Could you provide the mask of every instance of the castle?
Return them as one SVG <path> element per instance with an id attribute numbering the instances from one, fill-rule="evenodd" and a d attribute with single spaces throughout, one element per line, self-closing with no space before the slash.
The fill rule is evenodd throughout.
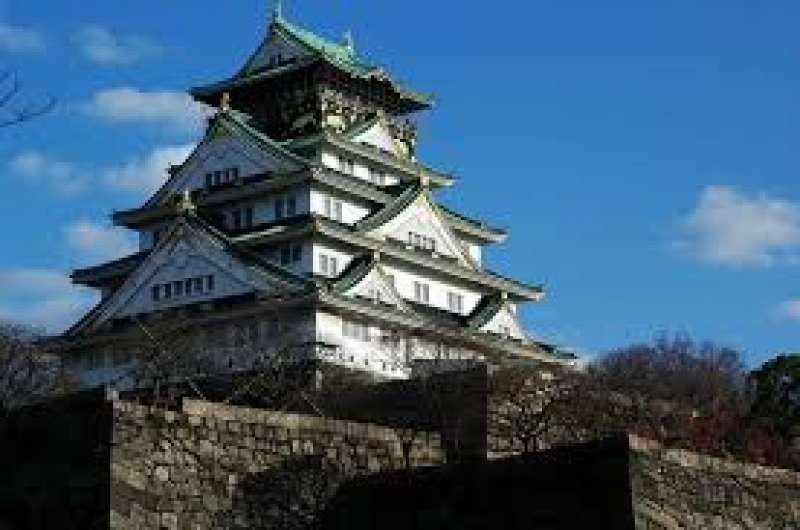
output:
<path id="1" fill-rule="evenodd" d="M 482 260 L 484 246 L 504 242 L 508 233 L 439 204 L 436 191 L 455 185 L 453 176 L 425 165 L 417 156 L 417 128 L 412 116 L 431 107 L 432 97 L 407 88 L 383 69 L 362 60 L 349 33 L 342 44 L 324 39 L 286 20 L 278 4 L 263 42 L 234 77 L 190 90 L 194 99 L 215 109 L 202 140 L 185 162 L 170 169 L 167 181 L 142 206 L 113 214 L 114 224 L 139 232 L 140 251 L 122 259 L 73 272 L 73 282 L 100 290 L 101 302 L 65 333 L 65 358 L 86 386 L 109 383 L 135 361 L 140 327 L 176 312 L 188 319 L 200 345 L 213 344 L 218 361 L 231 369 L 247 369 L 257 355 L 287 355 L 324 361 L 387 379 L 411 378 L 424 360 L 456 363 L 472 359 L 495 364 L 522 362 L 546 366 L 570 364 L 570 356 L 531 336 L 520 323 L 518 304 L 543 300 L 544 289 L 491 271 Z"/>

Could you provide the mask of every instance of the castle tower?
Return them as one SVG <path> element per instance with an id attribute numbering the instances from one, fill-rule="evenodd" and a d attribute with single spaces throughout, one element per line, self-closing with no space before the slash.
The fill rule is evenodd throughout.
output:
<path id="1" fill-rule="evenodd" d="M 415 114 L 431 108 L 431 97 L 405 87 L 386 71 L 361 59 L 351 35 L 336 43 L 292 24 L 278 10 L 271 21 L 264 41 L 232 78 L 190 90 L 194 98 L 216 108 L 201 142 L 184 163 L 172 169 L 166 183 L 141 206 L 113 214 L 115 224 L 139 232 L 140 251 L 123 259 L 74 272 L 73 281 L 102 291 L 101 303 L 65 334 L 65 352 L 87 385 L 106 381 L 136 360 L 135 332 L 140 325 L 177 312 L 189 319 L 200 337 L 213 341 L 227 366 L 246 369 L 253 356 L 275 349 L 276 336 L 290 337 L 292 354 L 325 361 L 387 378 L 408 378 L 422 361 L 484 360 L 491 363 L 524 362 L 561 365 L 570 361 L 552 346 L 531 338 L 519 321 L 518 304 L 543 300 L 543 288 L 493 273 L 482 260 L 482 247 L 505 241 L 507 233 L 439 204 L 436 190 L 454 185 L 456 179 L 417 160 Z"/>

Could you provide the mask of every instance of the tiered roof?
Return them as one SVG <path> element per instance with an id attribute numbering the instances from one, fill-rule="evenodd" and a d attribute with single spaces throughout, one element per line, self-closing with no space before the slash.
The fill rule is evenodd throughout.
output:
<path id="1" fill-rule="evenodd" d="M 156 221 L 171 220 L 171 227 L 155 248 L 95 267 L 74 271 L 72 278 L 77 283 L 93 286 L 115 286 L 115 290 L 67 334 L 75 337 L 97 321 L 130 279 L 173 238 L 179 237 L 179 226 L 208 238 L 240 264 L 321 303 L 364 312 L 379 312 L 380 316 L 416 327 L 425 327 L 495 348 L 502 343 L 480 331 L 512 301 L 541 300 L 544 288 L 508 278 L 476 265 L 459 247 L 458 257 L 438 255 L 374 234 L 413 205 L 417 205 L 454 242 L 451 231 L 487 242 L 502 242 L 507 236 L 506 232 L 460 214 L 437 203 L 429 187 L 452 185 L 454 178 L 411 160 L 353 141 L 382 118 L 366 120 L 341 134 L 325 130 L 316 135 L 279 142 L 271 138 L 251 115 L 222 106 L 210 122 L 206 137 L 198 150 L 219 134 L 228 134 L 281 160 L 283 171 L 247 177 L 237 182 L 215 188 L 185 191 L 184 200 L 193 205 L 190 211 L 176 206 L 173 194 L 180 188 L 181 171 L 191 163 L 195 153 L 181 166 L 173 169 L 170 178 L 142 207 L 114 214 L 115 223 L 133 228 L 144 227 Z M 219 229 L 203 216 L 206 210 L 306 182 L 319 182 L 373 203 L 373 212 L 352 226 L 307 213 L 231 233 Z M 489 292 L 469 315 L 461 315 L 405 301 L 392 307 L 382 307 L 350 295 L 352 290 L 379 267 L 381 256 L 461 279 Z M 430 99 L 400 86 L 379 68 L 360 59 L 353 46 L 332 43 L 294 25 L 277 15 L 270 26 L 270 36 L 237 75 L 230 80 L 192 91 L 200 99 L 286 70 L 303 65 L 257 65 L 260 52 L 274 37 L 291 42 L 307 51 L 315 61 L 322 61 L 351 76 L 383 80 L 412 104 L 422 108 L 430 104 Z M 261 257 L 253 249 L 275 241 L 306 236 L 329 238 L 351 247 L 356 257 L 337 278 L 304 277 Z M 394 170 L 401 182 L 392 186 L 379 186 L 325 167 L 302 155 L 325 145 L 374 161 Z M 540 341 L 522 341 L 512 346 L 522 352 L 554 353 L 554 348 Z"/>
<path id="2" fill-rule="evenodd" d="M 291 23 L 279 13 L 272 20 L 265 40 L 251 56 L 239 72 L 229 79 L 208 85 L 195 87 L 190 92 L 196 99 L 216 105 L 220 94 L 284 74 L 288 71 L 301 69 L 317 62 L 323 62 L 348 76 L 363 80 L 374 80 L 386 83 L 405 103 L 407 112 L 429 108 L 433 102 L 433 97 L 408 88 L 388 74 L 383 68 L 367 61 L 357 53 L 351 41 L 343 44 L 331 41 Z M 261 54 L 273 39 L 281 39 L 299 47 L 309 54 L 307 58 L 293 63 L 274 65 L 262 65 L 257 62 Z"/>

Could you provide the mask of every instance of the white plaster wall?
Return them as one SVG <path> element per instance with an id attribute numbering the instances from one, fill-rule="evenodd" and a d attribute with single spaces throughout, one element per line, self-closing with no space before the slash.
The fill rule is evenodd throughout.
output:
<path id="1" fill-rule="evenodd" d="M 468 314 L 472 311 L 482 298 L 482 293 L 470 288 L 463 284 L 435 279 L 407 269 L 403 269 L 394 264 L 390 265 L 384 264 L 384 270 L 395 278 L 395 288 L 403 298 L 411 301 L 415 300 L 414 281 L 420 281 L 426 283 L 430 286 L 430 299 L 428 305 L 449 311 L 448 302 L 448 291 L 463 295 L 463 314 Z"/>
<path id="2" fill-rule="evenodd" d="M 354 142 L 363 143 L 377 148 L 391 154 L 396 155 L 396 148 L 394 140 L 384 124 L 378 121 L 370 128 L 354 138 L 353 139 Z"/>
<path id="3" fill-rule="evenodd" d="M 406 378 L 409 373 L 405 355 L 405 348 L 404 344 L 395 347 L 381 341 L 380 337 L 385 333 L 379 326 L 370 325 L 370 341 L 363 341 L 343 336 L 342 317 L 319 311 L 316 315 L 317 329 L 317 341 L 338 346 L 338 350 L 333 357 L 326 359 L 339 365 L 361 370 L 369 371 L 384 377 L 393 378 Z"/>
<path id="4" fill-rule="evenodd" d="M 350 154 L 344 153 L 343 156 L 354 161 L 354 165 L 353 176 L 362 180 L 370 181 L 369 165 L 362 160 Z M 339 171 L 341 171 L 338 153 L 324 149 L 321 153 L 321 162 L 323 166 Z M 392 185 L 399 182 L 399 178 L 390 171 L 384 169 L 378 164 L 374 164 L 373 167 L 382 171 L 385 175 L 385 181 L 386 185 Z"/>
<path id="5" fill-rule="evenodd" d="M 264 196 L 254 200 L 238 202 L 232 206 L 228 206 L 218 212 L 225 214 L 226 227 L 231 228 L 232 226 L 231 215 L 234 210 L 243 210 L 249 207 L 253 207 L 253 220 L 254 224 L 268 223 L 276 220 L 275 213 L 275 204 L 280 199 L 284 199 L 284 217 L 286 217 L 286 206 L 288 197 L 294 197 L 296 202 L 295 216 L 309 213 L 310 207 L 309 186 L 295 186 L 275 193 Z"/>
<path id="6" fill-rule="evenodd" d="M 119 310 L 119 316 L 125 316 L 145 313 L 157 310 L 210 300 L 223 297 L 251 292 L 253 287 L 235 278 L 201 256 L 195 255 L 179 259 L 172 259 L 157 268 L 152 276 L 137 291 L 129 301 Z M 153 285 L 197 277 L 203 277 L 214 274 L 214 288 L 212 292 L 197 293 L 193 292 L 190 296 L 183 296 L 166 300 L 162 298 L 158 301 L 153 301 L 151 290 Z"/>
<path id="7" fill-rule="evenodd" d="M 240 170 L 238 175 L 242 178 L 270 171 L 291 170 L 297 163 L 279 159 L 249 145 L 234 137 L 228 136 L 210 140 L 206 143 L 201 145 L 191 157 L 172 185 L 171 194 L 179 193 L 186 189 L 197 189 L 205 187 L 205 174 L 236 167 Z"/>
<path id="8" fill-rule="evenodd" d="M 527 338 L 526 334 L 519 321 L 516 311 L 516 306 L 509 304 L 503 309 L 491 320 L 482 328 L 485 331 L 498 334 L 504 334 L 504 328 L 508 329 L 512 338 L 519 339 L 523 339 Z"/>
<path id="9" fill-rule="evenodd" d="M 309 271 L 312 271 L 316 274 L 322 274 L 320 267 L 320 255 L 324 254 L 328 256 L 337 258 L 338 262 L 338 267 L 339 275 L 348 266 L 353 258 L 352 254 L 340 248 L 334 248 L 332 245 L 316 242 L 312 245 L 312 250 L 311 250 L 313 262 L 309 267 Z"/>
<path id="10" fill-rule="evenodd" d="M 312 187 L 310 194 L 310 211 L 321 216 L 325 216 L 325 200 L 327 196 L 342 202 L 342 222 L 348 224 L 354 224 L 368 215 L 371 211 L 366 202 L 355 200 L 333 190 L 327 189 L 321 189 L 317 187 Z"/>

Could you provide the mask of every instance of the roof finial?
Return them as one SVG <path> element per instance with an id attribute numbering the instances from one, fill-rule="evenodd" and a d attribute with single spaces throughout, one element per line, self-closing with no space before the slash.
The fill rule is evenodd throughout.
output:
<path id="1" fill-rule="evenodd" d="M 282 0 L 275 0 L 273 8 L 273 22 L 278 21 L 283 19 L 283 4 Z"/>
<path id="2" fill-rule="evenodd" d="M 225 92 L 224 91 L 221 97 L 220 108 L 222 111 L 226 111 L 230 110 L 231 97 L 229 92 Z"/>
<path id="3" fill-rule="evenodd" d="M 345 42 L 345 46 L 353 55 L 355 52 L 355 46 L 354 39 L 352 31 L 348 29 L 344 35 Z"/>

